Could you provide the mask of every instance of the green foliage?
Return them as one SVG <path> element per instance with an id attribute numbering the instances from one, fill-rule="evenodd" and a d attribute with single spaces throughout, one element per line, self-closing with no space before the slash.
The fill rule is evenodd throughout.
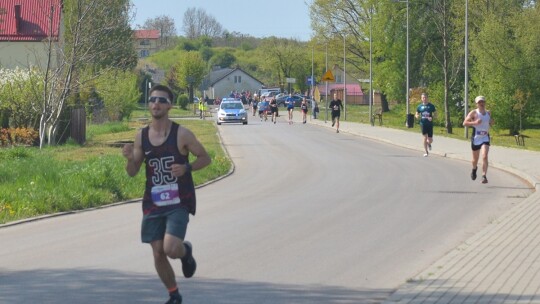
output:
<path id="1" fill-rule="evenodd" d="M 207 71 L 205 62 L 202 59 L 199 52 L 185 52 L 175 66 L 175 73 L 174 77 L 178 86 L 183 87 L 187 87 L 191 84 L 196 87 L 201 83 Z"/>
<path id="2" fill-rule="evenodd" d="M 125 159 L 118 148 L 100 148 L 99 141 L 94 141 L 88 145 L 83 147 L 78 145 L 46 148 L 42 149 L 30 148 L 14 148 L 0 149 L 0 224 L 16 220 L 47 214 L 90 208 L 141 197 L 144 189 L 144 171 L 132 178 L 125 173 Z M 198 185 L 227 173 L 231 165 L 230 161 L 226 156 L 217 137 L 215 124 L 211 121 L 185 120 L 181 124 L 193 131 L 206 149 L 213 161 L 210 166 L 194 173 L 194 182 Z M 109 142 L 111 135 L 118 140 L 125 139 L 126 133 L 120 131 L 126 124 L 108 123 L 110 131 L 118 133 L 97 135 L 106 132 L 107 127 L 97 126 L 96 138 L 105 136 Z M 134 138 L 136 130 L 129 127 L 129 138 Z M 96 126 L 89 126 L 93 130 Z"/>
<path id="3" fill-rule="evenodd" d="M 476 64 L 474 68 L 475 76 L 475 84 L 478 88 L 478 95 L 485 95 L 487 99 L 487 108 L 491 109 L 498 126 L 509 130 L 512 135 L 522 129 L 523 122 L 539 113 L 540 89 L 537 84 L 540 79 L 539 55 L 540 41 L 531 37 L 538 37 L 540 31 L 537 26 L 531 26 L 540 20 L 538 10 L 527 9 L 523 11 L 519 10 L 503 16 L 493 15 L 485 21 L 482 28 L 478 33 L 472 47 L 476 56 Z"/>
<path id="4" fill-rule="evenodd" d="M 112 134 L 129 131 L 131 129 L 127 123 L 118 121 L 116 122 L 110 122 L 102 124 L 92 124 L 87 127 L 87 132 L 86 132 L 88 140 L 92 140 L 94 137 L 105 134 Z"/>
<path id="5" fill-rule="evenodd" d="M 212 48 L 205 46 L 203 46 L 199 51 L 203 60 L 207 63 L 214 54 L 214 50 L 213 52 Z"/>
<path id="6" fill-rule="evenodd" d="M 26 70 L 18 68 L 13 70 L 9 69 L 0 69 L 0 109 L 4 115 L 9 117 L 3 117 L 3 120 L 8 120 L 11 127 L 18 128 L 16 127 L 36 128 L 41 112 L 42 106 L 40 102 L 43 88 L 43 74 L 38 70 L 34 68 Z"/>
<path id="7" fill-rule="evenodd" d="M 210 66 L 219 66 L 222 68 L 227 68 L 232 66 L 236 61 L 236 57 L 228 50 L 219 50 L 211 57 L 209 62 Z"/>
<path id="8" fill-rule="evenodd" d="M 85 68 L 90 65 L 98 69 L 113 67 L 125 70 L 133 69 L 137 63 L 137 57 L 132 42 L 133 32 L 130 26 L 130 0 L 94 0 L 90 1 L 72 0 L 63 0 L 63 15 L 65 27 L 65 35 L 66 45 L 65 50 L 68 54 L 75 53 L 78 68 Z"/>
<path id="9" fill-rule="evenodd" d="M 189 103 L 189 98 L 186 94 L 182 94 L 177 97 L 177 101 L 176 102 L 179 107 L 184 110 L 187 110 L 187 107 Z"/>
<path id="10" fill-rule="evenodd" d="M 158 52 L 150 56 L 149 59 L 159 68 L 168 71 L 178 62 L 185 52 L 182 50 L 176 48 L 174 49 L 170 49 Z"/>
<path id="11" fill-rule="evenodd" d="M 120 121 L 125 118 L 129 118 L 131 114 L 135 109 L 140 96 L 137 86 L 137 77 L 131 72 L 127 72 L 116 70 L 111 70 L 101 75 L 96 82 L 96 91 L 102 99 L 107 113 L 110 120 L 115 121 Z"/>

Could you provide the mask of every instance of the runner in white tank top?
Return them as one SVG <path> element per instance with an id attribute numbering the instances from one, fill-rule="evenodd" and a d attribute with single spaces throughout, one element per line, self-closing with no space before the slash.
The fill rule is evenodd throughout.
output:
<path id="1" fill-rule="evenodd" d="M 488 111 L 484 111 L 483 115 L 482 113 L 479 109 L 476 109 L 476 117 L 481 121 L 479 125 L 474 126 L 473 144 L 476 145 L 481 145 L 484 143 L 489 143 L 490 141 L 489 131 L 490 127 L 490 114 Z"/>
<path id="2" fill-rule="evenodd" d="M 470 111 L 464 121 L 462 126 L 469 127 L 473 127 L 473 135 L 471 140 L 472 158 L 472 166 L 471 179 L 475 180 L 477 176 L 477 166 L 480 155 L 482 155 L 482 183 L 487 183 L 488 181 L 486 176 L 488 167 L 488 157 L 490 142 L 489 130 L 495 121 L 491 117 L 490 112 L 485 109 L 485 96 L 478 96 L 474 99 L 478 109 Z"/>

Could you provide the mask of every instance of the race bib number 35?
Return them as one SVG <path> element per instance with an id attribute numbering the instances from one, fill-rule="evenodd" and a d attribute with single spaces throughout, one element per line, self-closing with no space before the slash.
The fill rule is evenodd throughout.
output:
<path id="1" fill-rule="evenodd" d="M 172 184 L 156 186 L 152 187 L 151 194 L 152 199 L 155 205 L 160 207 L 165 206 L 177 204 L 181 201 L 179 197 L 178 184 L 174 183 Z"/>

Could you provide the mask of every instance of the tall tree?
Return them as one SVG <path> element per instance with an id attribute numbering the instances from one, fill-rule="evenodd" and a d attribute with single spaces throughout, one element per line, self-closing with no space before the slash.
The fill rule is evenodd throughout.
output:
<path id="1" fill-rule="evenodd" d="M 169 46 L 172 42 L 172 38 L 176 37 L 176 29 L 173 17 L 162 15 L 157 17 L 148 19 L 144 22 L 143 29 L 154 30 L 159 30 L 160 34 L 161 45 Z"/>
<path id="2" fill-rule="evenodd" d="M 537 84 L 540 80 L 540 56 L 538 51 L 540 47 L 540 29 L 536 25 L 540 20 L 540 7 L 525 5 L 528 1 L 507 3 L 504 9 L 492 8 L 486 11 L 484 6 L 474 8 L 478 10 L 484 10 L 484 17 L 483 22 L 472 38 L 471 50 L 476 61 L 473 71 L 472 78 L 479 95 L 486 95 L 498 127 L 508 129 L 511 135 L 521 131 L 523 122 L 528 117 L 533 117 L 539 113 L 540 90 Z"/>
<path id="3" fill-rule="evenodd" d="M 261 45 L 261 49 L 264 50 L 265 62 L 265 68 L 276 72 L 279 83 L 282 87 L 285 83 L 285 78 L 292 77 L 298 70 L 302 71 L 303 69 L 302 65 L 304 62 L 306 51 L 300 41 L 274 37 L 269 38 L 264 40 Z"/>
<path id="4" fill-rule="evenodd" d="M 194 88 L 200 85 L 205 75 L 206 69 L 206 64 L 203 60 L 199 52 L 195 51 L 191 51 L 185 53 L 174 67 L 174 73 L 173 77 L 179 87 L 186 88 L 189 90 L 189 99 L 191 103 L 193 101 L 194 93 Z"/>
<path id="5" fill-rule="evenodd" d="M 186 37 L 190 39 L 195 39 L 201 37 L 199 36 L 217 37 L 221 36 L 223 32 L 223 29 L 220 23 L 212 16 L 206 13 L 205 9 L 199 8 L 188 8 L 184 14 L 183 21 L 183 27 L 182 27 Z"/>
<path id="6" fill-rule="evenodd" d="M 457 1 L 445 0 L 437 0 L 435 1 L 418 1 L 414 6 L 416 19 L 421 21 L 426 26 L 416 28 L 415 33 L 421 37 L 423 53 L 421 74 L 423 82 L 430 87 L 430 90 L 436 92 L 432 96 L 442 97 L 442 103 L 444 110 L 444 121 L 447 133 L 452 134 L 451 109 L 450 105 L 453 105 L 453 92 L 462 88 L 461 84 L 463 68 L 464 57 L 463 36 L 463 31 L 458 29 L 464 28 L 456 14 L 458 9 L 462 9 L 463 5 L 451 5 Z"/>
<path id="7" fill-rule="evenodd" d="M 41 104 L 41 114 L 39 126 L 40 148 L 47 141 L 49 145 L 55 144 L 60 118 L 72 98 L 86 85 L 85 81 L 97 77 L 101 71 L 112 68 L 129 69 L 136 65 L 136 55 L 132 46 L 132 33 L 129 29 L 130 11 L 130 0 L 64 0 L 62 10 L 63 14 L 64 38 L 60 43 L 56 43 L 50 38 L 46 40 L 48 56 L 45 70 L 43 71 L 44 81 Z M 52 9 L 62 9 L 57 6 Z M 84 74 L 90 76 L 80 77 Z"/>

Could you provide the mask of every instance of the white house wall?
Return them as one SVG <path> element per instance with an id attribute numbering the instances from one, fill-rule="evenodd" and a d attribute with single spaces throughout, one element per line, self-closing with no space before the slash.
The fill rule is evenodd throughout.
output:
<path id="1" fill-rule="evenodd" d="M 41 42 L 27 42 L 17 41 L 15 42 L 0 42 L 0 52 L 3 56 L 0 56 L 0 67 L 12 69 L 19 67 L 24 69 L 30 66 L 39 66 L 42 70 L 46 67 L 47 61 L 48 44 Z M 53 66 L 55 66 L 57 62 L 56 60 L 55 51 L 53 51 L 52 62 Z"/>
<path id="2" fill-rule="evenodd" d="M 262 83 L 261 83 L 242 71 L 236 70 L 214 84 L 210 89 L 210 93 L 213 93 L 213 96 L 208 97 L 212 99 L 227 97 L 229 96 L 231 91 L 235 91 L 239 92 L 246 91 L 256 92 L 262 87 Z M 235 75 L 236 77 L 241 76 L 241 81 L 235 83 Z"/>

